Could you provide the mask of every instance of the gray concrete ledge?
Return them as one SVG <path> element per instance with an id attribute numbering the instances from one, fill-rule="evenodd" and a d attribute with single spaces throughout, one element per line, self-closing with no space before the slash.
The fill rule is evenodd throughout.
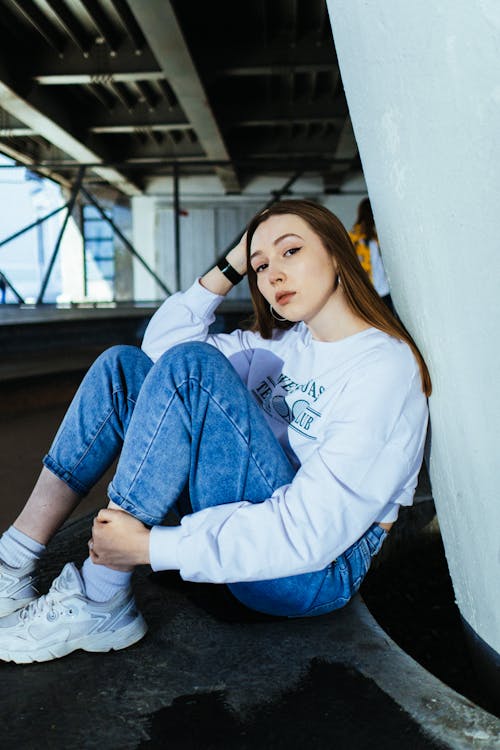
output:
<path id="1" fill-rule="evenodd" d="M 151 628 L 144 640 L 127 650 L 101 655 L 78 652 L 54 662 L 22 666 L 0 663 L 2 700 L 0 706 L 2 747 L 19 746 L 25 750 L 45 748 L 179 748 L 239 748 L 336 749 L 430 750 L 435 748 L 495 750 L 500 747 L 500 721 L 441 683 L 404 653 L 378 626 L 359 597 L 342 611 L 322 617 L 291 621 L 255 615 L 232 603 L 224 587 L 183 583 L 176 574 L 152 574 L 146 566 L 135 573 L 136 598 Z M 42 584 L 45 588 L 67 560 L 82 561 L 92 519 L 88 516 L 66 526 L 54 539 L 43 567 Z"/>
<path id="2" fill-rule="evenodd" d="M 161 301 L 131 303 L 127 302 L 111 302 L 67 304 L 21 305 L 0 305 L 0 326 L 13 326 L 52 323 L 87 321 L 96 321 L 117 318 L 149 318 L 163 302 Z M 252 310 L 250 301 L 224 299 L 218 309 L 218 313 L 236 315 L 248 315 Z"/>
<path id="3" fill-rule="evenodd" d="M 0 305 L 0 349 L 2 353 L 0 364 L 0 383 L 53 374 L 86 370 L 103 350 L 117 343 L 137 345 L 142 339 L 146 327 L 157 306 L 134 306 L 122 304 L 115 305 L 111 304 L 98 307 L 87 306 L 60 308 L 53 306 L 34 308 Z M 236 300 L 226 300 L 219 306 L 211 332 L 231 331 L 251 315 L 251 307 L 248 302 Z"/>

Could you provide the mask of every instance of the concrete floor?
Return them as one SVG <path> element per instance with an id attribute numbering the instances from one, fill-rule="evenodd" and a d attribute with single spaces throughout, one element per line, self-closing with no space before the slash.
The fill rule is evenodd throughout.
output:
<path id="1" fill-rule="evenodd" d="M 0 664 L 1 701 L 0 705 L 1 747 L 18 746 L 27 750 L 70 748 L 170 748 L 206 750 L 213 748 L 298 748 L 361 750 L 437 750 L 441 748 L 499 748 L 500 722 L 445 687 L 400 651 L 374 622 L 359 597 L 341 612 L 316 618 L 291 621 L 252 614 L 232 600 L 224 587 L 184 583 L 176 574 L 151 574 L 146 566 L 137 570 L 134 582 L 138 603 L 151 628 L 144 639 L 128 650 L 101 655 L 78 652 L 57 661 L 30 665 Z M 43 590 L 67 559 L 81 561 L 91 519 L 91 515 L 68 526 L 54 539 L 41 572 Z"/>

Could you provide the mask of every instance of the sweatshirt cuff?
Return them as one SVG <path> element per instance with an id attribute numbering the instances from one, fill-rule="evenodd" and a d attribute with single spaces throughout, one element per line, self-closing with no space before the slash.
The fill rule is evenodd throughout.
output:
<path id="1" fill-rule="evenodd" d="M 172 570 L 180 570 L 180 565 L 178 554 L 178 549 L 180 540 L 184 533 L 180 526 L 169 527 L 159 526 L 153 526 L 150 531 L 149 548 L 150 564 L 153 571 Z"/>

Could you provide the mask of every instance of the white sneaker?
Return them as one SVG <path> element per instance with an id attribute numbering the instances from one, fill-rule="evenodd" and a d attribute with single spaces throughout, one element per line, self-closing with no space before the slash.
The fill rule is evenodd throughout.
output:
<path id="1" fill-rule="evenodd" d="M 142 616 L 138 611 L 130 588 L 117 594 L 106 602 L 96 602 L 86 598 L 84 583 L 74 563 L 68 563 L 53 582 L 49 592 L 20 610 L 0 620 L 0 659 L 19 663 L 42 662 L 61 657 L 78 649 L 95 652 L 104 652 L 126 648 L 141 639 L 147 631 L 147 626 Z"/>
<path id="2" fill-rule="evenodd" d="M 37 561 L 31 562 L 22 568 L 13 568 L 0 560 L 0 617 L 4 617 L 12 613 L 28 604 L 40 595 L 34 585 L 36 579 L 35 570 L 37 566 Z"/>

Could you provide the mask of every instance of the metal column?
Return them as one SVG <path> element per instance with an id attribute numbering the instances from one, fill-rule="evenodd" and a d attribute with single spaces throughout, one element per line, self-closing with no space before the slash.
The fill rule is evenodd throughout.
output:
<path id="1" fill-rule="evenodd" d="M 68 222 L 73 210 L 81 185 L 85 171 L 85 167 L 80 167 L 77 178 L 73 187 L 70 198 L 67 204 L 67 212 L 65 217 L 63 223 L 44 277 L 41 286 L 39 294 L 36 301 L 36 305 L 41 304 L 53 269 L 54 264 L 58 254 L 63 236 Z"/>
<path id="2" fill-rule="evenodd" d="M 173 170 L 174 203 L 174 235 L 175 257 L 175 263 L 176 285 L 177 290 L 181 290 L 181 263 L 180 240 L 180 213 L 179 190 L 179 166 L 175 162 Z"/>

